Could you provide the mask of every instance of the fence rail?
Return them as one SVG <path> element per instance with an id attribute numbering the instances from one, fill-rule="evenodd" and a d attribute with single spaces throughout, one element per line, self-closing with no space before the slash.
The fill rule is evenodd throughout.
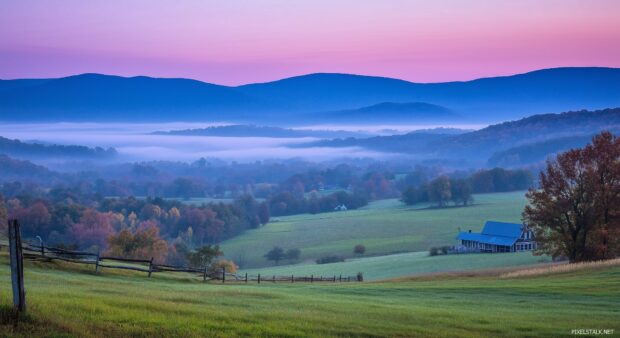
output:
<path id="1" fill-rule="evenodd" d="M 154 263 L 152 259 L 137 259 L 107 256 L 103 256 L 97 253 L 84 252 L 28 243 L 22 243 L 23 257 L 30 260 L 49 261 L 58 260 L 67 262 L 91 265 L 95 265 L 95 272 L 99 274 L 100 268 L 129 270 L 147 273 L 149 278 L 154 273 L 164 272 L 177 273 L 189 273 L 200 277 L 205 281 L 212 280 L 212 281 L 244 283 L 254 282 L 259 283 L 281 283 L 286 282 L 290 283 L 303 282 L 308 283 L 333 282 L 351 282 L 364 280 L 360 274 L 353 276 L 334 275 L 330 276 L 297 276 L 291 275 L 283 276 L 258 274 L 254 275 L 229 273 L 223 267 L 221 271 L 215 271 L 190 267 L 159 264 Z M 0 240 L 0 246 L 7 245 Z"/>

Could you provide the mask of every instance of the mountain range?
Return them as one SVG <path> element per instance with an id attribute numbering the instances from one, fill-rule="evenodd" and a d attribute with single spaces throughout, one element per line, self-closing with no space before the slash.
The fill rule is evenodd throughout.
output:
<path id="1" fill-rule="evenodd" d="M 300 138 L 304 137 L 325 138 L 354 137 L 368 137 L 371 135 L 363 132 L 355 132 L 340 130 L 323 130 L 295 129 L 267 126 L 245 125 L 227 125 L 225 126 L 212 126 L 204 128 L 198 128 L 178 130 L 162 131 L 156 131 L 150 134 L 159 135 L 172 135 L 195 136 L 235 137 L 256 137 L 279 138 Z"/>
<path id="2" fill-rule="evenodd" d="M 585 109 L 598 109 L 620 106 L 620 68 L 576 67 L 545 69 L 517 75 L 486 78 L 463 82 L 417 83 L 392 78 L 326 73 L 309 74 L 270 82 L 231 87 L 187 79 L 115 76 L 96 74 L 85 74 L 53 79 L 0 80 L 0 121 L 115 121 L 119 122 L 156 121 L 224 121 L 288 126 L 303 123 L 328 124 L 334 121 L 355 124 L 402 122 L 444 122 L 448 120 L 479 122 L 497 122 L 538 113 Z"/>
<path id="3" fill-rule="evenodd" d="M 471 164 L 495 166 L 500 165 L 505 167 L 526 165 L 543 161 L 550 155 L 555 153 L 587 144 L 593 135 L 601 131 L 607 130 L 620 135 L 620 108 L 592 111 L 583 110 L 553 114 L 540 114 L 521 119 L 488 126 L 479 130 L 456 134 L 444 133 L 430 133 L 421 131 L 400 135 L 384 136 L 365 138 L 352 138 L 317 141 L 294 145 L 294 147 L 360 147 L 390 153 L 409 154 L 427 158 L 461 160 Z"/>

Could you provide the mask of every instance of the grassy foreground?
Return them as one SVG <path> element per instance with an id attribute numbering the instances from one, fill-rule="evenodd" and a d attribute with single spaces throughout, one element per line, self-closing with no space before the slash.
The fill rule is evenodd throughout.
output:
<path id="1" fill-rule="evenodd" d="M 475 206 L 438 209 L 422 205 L 409 207 L 395 199 L 376 201 L 361 209 L 312 215 L 308 214 L 283 217 L 276 217 L 277 221 L 255 230 L 251 230 L 222 243 L 222 248 L 227 258 L 231 259 L 244 268 L 262 267 L 274 265 L 262 256 L 274 246 L 301 249 L 301 259 L 311 260 L 328 255 L 338 255 L 346 257 L 353 257 L 353 247 L 357 244 L 366 245 L 367 255 L 374 256 L 406 252 L 426 251 L 432 246 L 455 245 L 458 229 L 480 231 L 486 220 L 520 222 L 521 214 L 526 202 L 523 192 L 489 194 L 475 195 Z"/>
<path id="2" fill-rule="evenodd" d="M 103 337 L 126 336 L 277 336 L 292 337 L 315 336 L 364 336 L 501 337 L 570 336 L 571 329 L 594 328 L 620 330 L 620 267 L 608 267 L 526 278 L 501 279 L 497 276 L 485 275 L 470 277 L 422 277 L 391 282 L 327 284 L 295 284 L 227 285 L 203 284 L 192 278 L 187 279 L 160 274 L 151 279 L 140 274 L 105 271 L 101 276 L 92 275 L 92 268 L 77 268 L 73 264 L 27 263 L 25 271 L 28 307 L 28 314 L 16 327 L 8 322 L 10 279 L 5 255 L 0 260 L 0 336 L 84 336 Z"/>

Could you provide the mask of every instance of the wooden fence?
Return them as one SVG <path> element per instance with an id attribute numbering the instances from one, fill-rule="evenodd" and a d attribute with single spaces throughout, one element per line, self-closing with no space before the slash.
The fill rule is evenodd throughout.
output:
<path id="1" fill-rule="evenodd" d="M 221 271 L 213 271 L 206 268 L 200 269 L 189 267 L 156 264 L 152 259 L 136 259 L 106 256 L 95 253 L 77 251 L 28 243 L 22 243 L 23 257 L 27 259 L 50 262 L 56 260 L 95 266 L 95 272 L 100 273 L 102 268 L 111 269 L 121 269 L 145 272 L 149 278 L 155 273 L 163 272 L 178 273 L 188 273 L 200 277 L 205 281 L 212 280 L 212 281 L 244 283 L 254 282 L 259 283 L 269 283 L 286 282 L 290 283 L 303 282 L 309 283 L 332 282 L 347 282 L 362 281 L 361 273 L 356 276 L 333 275 L 329 276 L 302 276 L 288 275 L 284 276 L 259 274 L 254 275 L 244 274 L 238 274 L 227 272 L 223 267 Z"/>

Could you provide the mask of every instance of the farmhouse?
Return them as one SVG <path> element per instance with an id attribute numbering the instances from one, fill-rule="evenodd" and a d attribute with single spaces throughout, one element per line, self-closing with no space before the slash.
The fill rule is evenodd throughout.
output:
<path id="1" fill-rule="evenodd" d="M 534 239 L 532 231 L 527 229 L 523 224 L 509 223 L 491 221 L 487 221 L 481 233 L 472 233 L 470 229 L 468 232 L 460 232 L 457 238 L 460 242 L 461 246 L 467 251 L 488 252 L 509 252 L 528 251 L 536 248 L 536 243 Z"/>

